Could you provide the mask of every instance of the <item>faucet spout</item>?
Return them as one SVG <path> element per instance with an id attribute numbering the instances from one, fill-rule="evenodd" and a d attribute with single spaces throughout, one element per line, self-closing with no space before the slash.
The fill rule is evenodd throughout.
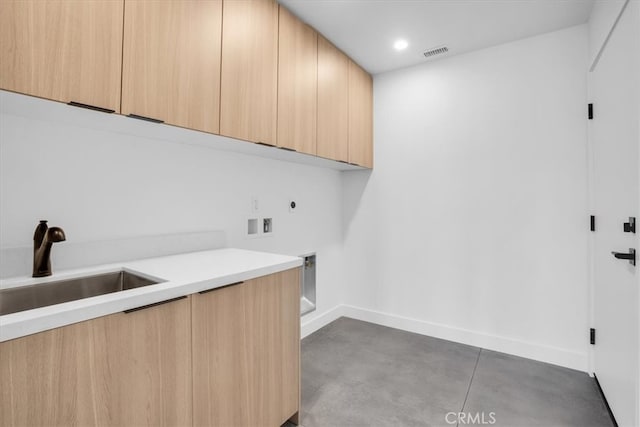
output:
<path id="1" fill-rule="evenodd" d="M 34 249 L 33 272 L 33 277 L 44 277 L 52 275 L 50 258 L 51 248 L 53 243 L 65 241 L 66 237 L 64 231 L 58 227 L 54 227 L 48 228 L 46 220 L 42 220 L 35 230 L 34 237 Z"/>

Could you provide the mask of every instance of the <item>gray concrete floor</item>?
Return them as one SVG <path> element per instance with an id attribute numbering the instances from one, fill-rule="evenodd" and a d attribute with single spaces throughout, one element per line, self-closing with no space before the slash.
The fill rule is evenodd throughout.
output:
<path id="1" fill-rule="evenodd" d="M 552 365 L 346 318 L 341 318 L 302 340 L 302 426 L 307 427 L 389 426 L 424 426 L 479 425 L 512 426 L 612 426 L 611 422 L 594 380 L 584 373 Z M 466 418 L 456 424 L 457 413 L 464 413 Z"/>

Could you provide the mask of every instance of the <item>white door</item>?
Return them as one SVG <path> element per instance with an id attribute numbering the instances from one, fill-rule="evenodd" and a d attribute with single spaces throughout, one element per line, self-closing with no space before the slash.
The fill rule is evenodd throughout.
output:
<path id="1" fill-rule="evenodd" d="M 627 261 L 615 258 L 611 252 L 629 252 L 629 248 L 638 249 L 638 235 L 623 231 L 623 225 L 631 216 L 639 217 L 639 182 L 640 56 L 640 2 L 631 0 L 628 4 L 612 34 L 595 69 L 589 76 L 590 98 L 594 104 L 594 118 L 590 123 L 593 196 L 596 219 L 596 231 L 594 235 L 594 318 L 597 340 L 594 350 L 594 370 L 619 426 L 638 426 L 638 407 L 640 398 L 638 394 L 639 364 L 639 280 L 640 258 L 635 268 Z"/>

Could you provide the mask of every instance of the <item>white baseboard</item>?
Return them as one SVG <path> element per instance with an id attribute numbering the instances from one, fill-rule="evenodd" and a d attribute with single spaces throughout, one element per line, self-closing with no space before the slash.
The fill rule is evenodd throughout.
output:
<path id="1" fill-rule="evenodd" d="M 343 316 L 430 336 L 474 346 L 561 366 L 586 372 L 588 371 L 587 354 L 525 341 L 445 325 L 404 317 L 382 312 L 342 304 L 341 309 Z"/>
<path id="2" fill-rule="evenodd" d="M 343 316 L 343 305 L 339 305 L 321 314 L 314 312 L 302 317 L 301 322 L 301 338 L 304 338 L 309 335 L 337 319 Z"/>
<path id="3" fill-rule="evenodd" d="M 305 337 L 342 316 L 438 338 L 474 346 L 578 370 L 588 372 L 588 359 L 587 354 L 525 341 L 434 323 L 348 305 L 340 305 L 308 321 L 302 323 L 302 336 Z"/>

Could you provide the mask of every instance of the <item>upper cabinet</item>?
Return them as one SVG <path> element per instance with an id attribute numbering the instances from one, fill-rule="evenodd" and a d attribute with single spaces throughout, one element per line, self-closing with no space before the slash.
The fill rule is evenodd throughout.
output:
<path id="1" fill-rule="evenodd" d="M 322 157 L 345 162 L 349 162 L 348 149 L 348 133 L 349 58 L 321 35 L 318 39 L 318 84 L 317 139 L 317 155 Z"/>
<path id="2" fill-rule="evenodd" d="M 278 48 L 278 4 L 272 0 L 225 0 L 223 7 L 222 59 L 221 78 L 221 98 L 220 131 L 222 135 L 250 141 L 276 145 L 277 84 L 278 80 L 277 70 Z"/>
<path id="3" fill-rule="evenodd" d="M 37 0 L 1 0 L 0 8 L 0 88 L 64 102 L 74 102 L 119 112 L 120 106 L 123 21 L 123 0 L 96 0 L 88 1 L 66 0 L 51 1 Z"/>
<path id="4" fill-rule="evenodd" d="M 0 88 L 96 109 L 273 146 L 368 168 L 373 167 L 372 116 L 372 77 L 326 39 L 273 0 L 0 0 Z"/>
<path id="5" fill-rule="evenodd" d="M 349 121 L 348 130 L 349 163 L 369 168 L 373 168 L 373 89 L 371 76 L 354 62 L 349 60 Z"/>
<path id="6" fill-rule="evenodd" d="M 164 0 L 160 1 L 126 1 L 124 20 L 124 42 L 122 92 L 122 113 L 163 121 L 170 124 L 212 133 L 219 133 L 221 32 L 222 22 L 222 0 L 197 1 L 193 0 Z"/>
<path id="7" fill-rule="evenodd" d="M 298 19 L 280 5 L 278 60 L 278 87 L 277 146 L 309 154 L 316 155 L 317 84 L 318 58 L 317 42 L 318 38 L 316 31 Z"/>

